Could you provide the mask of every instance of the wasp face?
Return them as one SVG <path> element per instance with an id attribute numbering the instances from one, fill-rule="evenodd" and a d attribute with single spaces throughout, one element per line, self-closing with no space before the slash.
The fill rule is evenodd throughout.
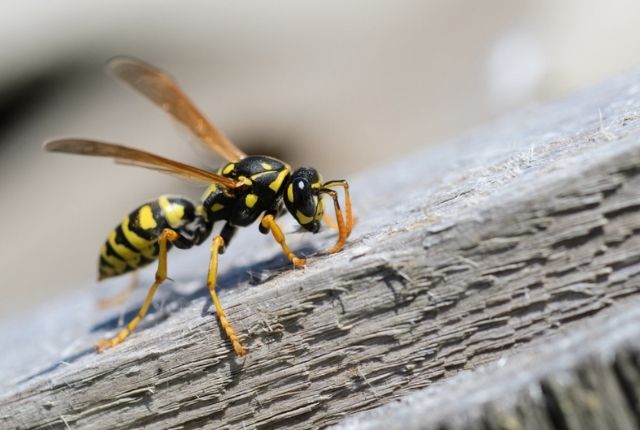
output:
<path id="1" fill-rule="evenodd" d="M 319 231 L 324 209 L 322 199 L 320 198 L 319 191 L 321 187 L 320 177 L 315 169 L 302 167 L 296 170 L 292 175 L 286 189 L 284 201 L 289 212 L 293 215 L 300 225 L 309 231 L 316 233 Z"/>

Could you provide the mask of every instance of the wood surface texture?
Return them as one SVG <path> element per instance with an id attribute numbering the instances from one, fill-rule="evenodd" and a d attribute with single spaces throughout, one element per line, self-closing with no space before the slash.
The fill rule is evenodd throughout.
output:
<path id="1" fill-rule="evenodd" d="M 610 309 L 591 319 L 579 329 L 571 327 L 547 338 L 534 341 L 529 348 L 472 372 L 462 372 L 442 382 L 403 397 L 400 402 L 393 402 L 355 415 L 330 428 L 334 430 L 353 430 L 484 429 L 520 429 L 543 430 L 568 429 L 638 429 L 640 425 L 640 301 L 635 299 L 629 304 Z"/>
<path id="2" fill-rule="evenodd" d="M 120 310 L 96 311 L 94 285 L 89 282 L 83 293 L 52 302 L 38 310 L 0 324 L 0 343 L 10 347 L 0 359 L 0 428 L 121 428 L 300 429 L 326 427 L 358 412 L 379 407 L 416 390 L 438 390 L 460 377 L 469 389 L 458 388 L 437 422 L 428 420 L 435 426 L 458 419 L 482 380 L 497 397 L 514 377 L 504 374 L 487 380 L 484 365 L 522 356 L 529 365 L 521 370 L 551 367 L 556 360 L 549 340 L 581 335 L 583 344 L 608 345 L 606 333 L 585 329 L 593 320 L 627 310 L 640 294 L 640 73 L 630 73 L 551 104 L 521 111 L 449 143 L 350 178 L 358 223 L 343 253 L 323 255 L 336 238 L 330 229 L 316 236 L 294 234 L 292 222 L 285 229 L 297 250 L 310 256 L 307 269 L 292 270 L 276 244 L 256 232 L 257 226 L 242 230 L 221 259 L 220 296 L 229 318 L 250 351 L 245 359 L 236 359 L 214 316 L 205 286 L 207 245 L 191 252 L 171 251 L 168 274 L 176 281 L 162 287 L 154 310 L 124 344 L 98 355 L 91 351 L 96 341 L 116 331 Z M 153 273 L 142 275 L 143 288 L 125 305 L 127 319 L 138 307 Z M 609 366 L 594 367 L 594 385 L 611 379 Z M 540 406 L 538 419 L 550 421 L 549 428 L 564 428 Z M 544 391 L 563 391 L 561 379 L 549 379 Z M 638 354 L 610 351 L 637 366 Z M 580 342 L 572 349 L 558 348 L 558 355 L 580 352 Z M 638 374 L 634 374 L 630 388 L 638 400 Z M 476 413 L 477 425 L 494 422 Z M 508 409 L 481 409 L 498 415 Z M 624 320 L 637 327 L 637 317 Z M 461 426 L 475 426 L 469 417 Z M 61 246 L 51 243 L 52 253 Z"/>

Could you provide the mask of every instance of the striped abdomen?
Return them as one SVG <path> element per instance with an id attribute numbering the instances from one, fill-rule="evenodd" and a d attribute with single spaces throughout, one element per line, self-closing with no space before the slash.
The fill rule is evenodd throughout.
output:
<path id="1" fill-rule="evenodd" d="M 155 200 L 142 205 L 127 216 L 123 220 L 115 229 L 111 231 L 106 241 L 102 246 L 98 265 L 99 273 L 98 280 L 123 274 L 144 266 L 158 258 L 158 239 L 163 229 L 170 228 L 179 232 L 186 225 L 192 222 L 195 216 L 195 209 L 193 203 L 183 197 L 162 196 Z"/>

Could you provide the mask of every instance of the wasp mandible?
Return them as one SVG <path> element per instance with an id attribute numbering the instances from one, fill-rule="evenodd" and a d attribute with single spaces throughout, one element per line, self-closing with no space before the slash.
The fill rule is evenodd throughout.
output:
<path id="1" fill-rule="evenodd" d="M 189 129 L 206 147 L 224 158 L 228 163 L 215 173 L 123 145 L 86 139 L 69 138 L 50 141 L 44 147 L 50 151 L 96 156 L 110 157 L 119 163 L 139 166 L 209 184 L 198 205 L 183 197 L 164 195 L 153 201 L 145 203 L 126 216 L 118 226 L 111 231 L 101 249 L 98 265 L 99 280 L 134 271 L 158 259 L 155 278 L 138 313 L 115 337 L 100 341 L 95 348 L 100 351 L 119 344 L 131 333 L 146 314 L 157 289 L 167 277 L 167 252 L 174 246 L 183 250 L 204 243 L 211 234 L 216 222 L 224 222 L 219 234 L 212 238 L 207 285 L 221 325 L 232 345 L 237 356 L 244 356 L 247 352 L 226 316 L 215 291 L 217 274 L 218 256 L 224 252 L 238 228 L 248 226 L 260 218 L 259 229 L 263 234 L 271 233 L 295 268 L 305 266 L 305 259 L 297 256 L 286 243 L 285 236 L 276 219 L 288 211 L 303 228 L 313 233 L 319 232 L 324 214 L 323 196 L 327 195 L 333 202 L 338 232 L 337 242 L 327 251 L 334 254 L 343 248 L 353 226 L 353 218 L 348 183 L 344 180 L 323 181 L 315 168 L 301 167 L 293 171 L 287 163 L 269 156 L 248 156 L 227 139 L 194 105 L 177 84 L 166 72 L 139 60 L 120 56 L 108 62 L 107 68 L 114 76 L 132 87 Z M 344 189 L 345 214 L 340 206 L 336 186 Z"/>

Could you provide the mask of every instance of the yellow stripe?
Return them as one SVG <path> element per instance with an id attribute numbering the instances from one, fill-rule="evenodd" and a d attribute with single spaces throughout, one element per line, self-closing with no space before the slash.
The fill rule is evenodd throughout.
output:
<path id="1" fill-rule="evenodd" d="M 152 246 L 150 246 L 140 251 L 141 255 L 145 257 L 146 259 L 151 260 L 155 260 L 158 256 L 158 255 L 154 253 L 154 247 Z"/>
<path id="2" fill-rule="evenodd" d="M 157 227 L 157 223 L 153 215 L 152 209 L 150 205 L 145 205 L 139 209 L 137 218 L 140 226 L 142 229 L 147 230 L 153 229 Z"/>
<path id="3" fill-rule="evenodd" d="M 312 217 L 308 217 L 298 210 L 296 212 L 296 217 L 300 224 L 306 224 L 310 223 L 315 219 Z"/>
<path id="4" fill-rule="evenodd" d="M 121 273 L 125 271 L 127 267 L 127 263 L 116 257 L 107 254 L 107 248 L 106 244 L 103 244 L 101 250 L 101 256 L 117 271 L 115 272 Z"/>
<path id="5" fill-rule="evenodd" d="M 245 198 L 245 205 L 250 208 L 251 208 L 255 205 L 258 200 L 258 196 L 254 194 L 247 194 L 247 195 Z"/>
<path id="6" fill-rule="evenodd" d="M 158 200 L 160 207 L 165 218 L 168 222 L 172 228 L 178 228 L 184 225 L 184 206 L 180 204 L 176 203 L 172 203 L 166 196 L 161 196 Z"/>
<path id="7" fill-rule="evenodd" d="M 126 261 L 129 266 L 134 267 L 138 267 L 140 260 L 140 255 L 136 252 L 121 244 L 118 244 L 115 239 L 116 237 L 116 231 L 112 230 L 108 237 L 108 241 L 112 248 L 122 259 Z"/>
<path id="8" fill-rule="evenodd" d="M 266 170 L 273 170 L 273 168 L 271 164 L 265 162 L 261 162 L 260 165 Z"/>
<path id="9" fill-rule="evenodd" d="M 250 176 L 250 180 L 251 179 L 254 181 L 258 179 L 263 176 L 267 175 L 271 175 L 275 173 L 274 171 L 262 171 L 264 172 L 257 173 Z"/>
<path id="10" fill-rule="evenodd" d="M 289 202 L 293 203 L 294 199 L 293 192 L 293 188 L 292 184 L 288 184 L 290 185 L 287 188 L 287 197 Z"/>
<path id="11" fill-rule="evenodd" d="M 221 210 L 224 208 L 224 205 L 219 203 L 214 203 L 211 208 L 211 211 L 214 212 Z"/>
<path id="12" fill-rule="evenodd" d="M 277 192 L 280 188 L 285 178 L 289 173 L 290 172 L 286 169 L 285 169 L 278 173 L 278 174 L 276 178 L 269 186 L 274 192 Z"/>
<path id="13" fill-rule="evenodd" d="M 148 240 L 141 237 L 129 228 L 129 217 L 125 217 L 122 223 L 122 227 L 123 233 L 130 244 L 134 247 L 139 250 L 141 255 L 148 259 L 153 260 L 158 256 L 153 253 L 154 249 L 154 243 L 156 243 L 156 240 Z"/>
<path id="14" fill-rule="evenodd" d="M 129 228 L 129 218 L 128 216 L 124 218 L 122 224 L 122 228 L 124 235 L 130 244 L 138 250 L 142 250 L 147 248 L 153 244 L 153 242 L 141 237 Z"/>

